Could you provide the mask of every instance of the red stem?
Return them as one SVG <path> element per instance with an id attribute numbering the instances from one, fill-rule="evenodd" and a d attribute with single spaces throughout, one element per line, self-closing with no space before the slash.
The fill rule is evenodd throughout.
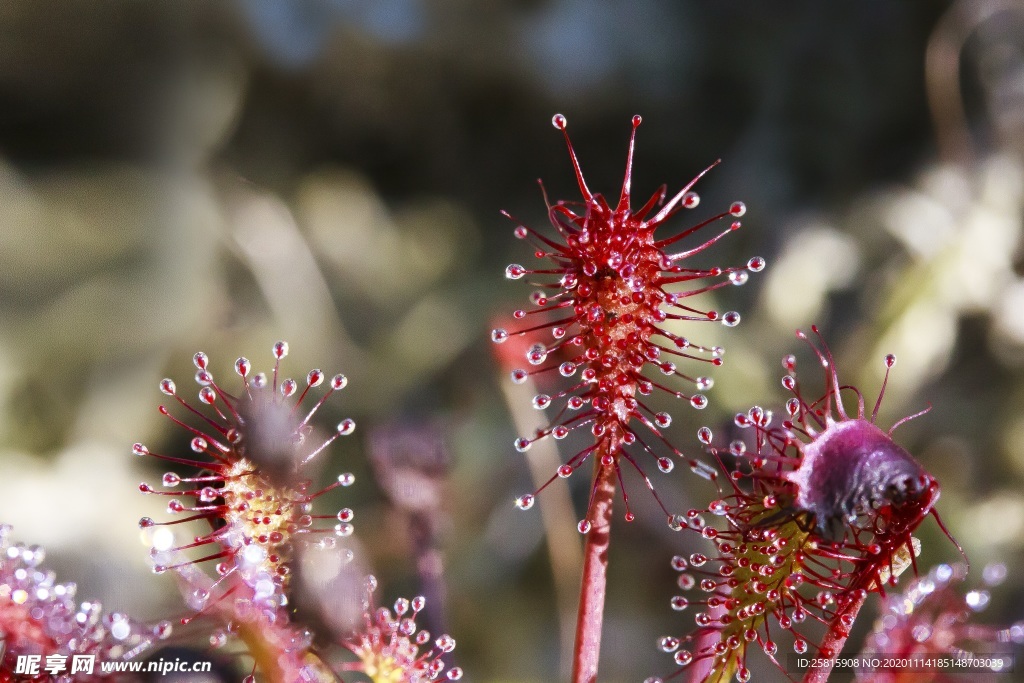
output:
<path id="1" fill-rule="evenodd" d="M 615 466 L 602 466 L 599 458 L 595 458 L 596 468 L 593 498 L 588 517 L 591 527 L 586 536 L 583 572 L 574 651 L 572 683 L 596 683 L 597 677 L 606 590 L 608 554 L 615 487 Z"/>
<path id="2" fill-rule="evenodd" d="M 820 657 L 812 659 L 818 664 L 808 669 L 803 679 L 803 683 L 826 683 L 831 673 L 835 660 L 841 653 L 850 632 L 849 627 L 840 626 L 840 617 L 847 614 L 855 618 L 866 600 L 868 592 L 864 591 L 858 596 L 844 610 L 835 616 L 818 652 L 831 648 L 832 654 L 830 658 Z"/>

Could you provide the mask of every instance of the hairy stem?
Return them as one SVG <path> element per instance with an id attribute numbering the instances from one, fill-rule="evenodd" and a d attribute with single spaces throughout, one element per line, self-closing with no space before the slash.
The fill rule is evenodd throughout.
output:
<path id="1" fill-rule="evenodd" d="M 831 651 L 831 657 L 820 656 L 812 659 L 817 664 L 807 670 L 803 679 L 803 683 L 825 683 L 830 676 L 835 660 L 841 653 L 850 632 L 849 627 L 840 626 L 840 617 L 844 615 L 850 615 L 855 618 L 866 600 L 867 592 L 863 590 L 848 606 L 835 616 L 818 651 Z"/>
<path id="2" fill-rule="evenodd" d="M 596 683 L 597 677 L 606 590 L 608 553 L 615 486 L 615 466 L 602 466 L 600 458 L 595 458 L 596 469 L 592 504 L 587 516 L 591 526 L 586 536 L 583 572 L 575 641 L 572 683 Z"/>

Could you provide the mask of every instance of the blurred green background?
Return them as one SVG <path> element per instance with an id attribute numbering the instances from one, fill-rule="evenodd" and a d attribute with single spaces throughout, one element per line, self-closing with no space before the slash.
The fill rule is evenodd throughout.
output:
<path id="1" fill-rule="evenodd" d="M 780 356 L 797 349 L 808 377 L 809 355 L 793 338 L 794 328 L 821 325 L 845 379 L 876 395 L 886 352 L 899 356 L 879 421 L 886 425 L 931 403 L 932 413 L 899 429 L 898 438 L 944 485 L 939 511 L 977 567 L 998 559 L 1012 568 L 986 619 L 1020 619 L 1024 602 L 1024 329 L 1024 11 L 1012 1 L 774 3 L 625 0 L 374 0 L 103 3 L 11 0 L 0 9 L 0 478 L 0 520 L 14 524 L 16 539 L 46 545 L 51 564 L 89 596 L 148 619 L 182 611 L 171 577 L 150 574 L 136 519 L 164 516 L 164 500 L 138 494 L 138 481 L 157 481 L 163 467 L 130 456 L 132 442 L 183 451 L 187 438 L 157 413 L 161 376 L 188 387 L 193 351 L 207 351 L 214 374 L 226 375 L 239 354 L 269 370 L 271 343 L 282 337 L 292 345 L 285 369 L 299 378 L 311 367 L 348 374 L 351 383 L 321 422 L 351 415 L 360 427 L 334 447 L 321 475 L 355 471 L 358 484 L 328 502 L 356 510 L 357 563 L 380 576 L 382 601 L 423 591 L 433 598 L 435 620 L 459 640 L 455 658 L 473 681 L 542 682 L 564 678 L 566 625 L 574 616 L 576 520 L 583 510 L 588 484 L 580 474 L 525 513 L 511 501 L 534 487 L 524 457 L 511 448 L 517 427 L 537 420 L 527 387 L 512 387 L 487 335 L 526 303 L 529 287 L 503 278 L 504 265 L 531 259 L 499 208 L 539 229 L 547 223 L 537 177 L 553 198 L 578 198 L 568 159 L 550 115 L 563 112 L 592 190 L 618 192 L 632 114 L 641 113 L 633 191 L 644 199 L 663 182 L 673 191 L 718 157 L 724 162 L 700 183 L 701 205 L 672 223 L 679 230 L 741 199 L 749 206 L 743 228 L 700 257 L 703 264 L 732 265 L 763 255 L 770 266 L 746 285 L 704 297 L 708 306 L 741 311 L 744 323 L 732 331 L 711 323 L 686 332 L 691 339 L 728 348 L 705 412 L 661 400 L 675 414 L 671 440 L 688 453 L 698 453 L 695 430 L 706 423 L 725 441 L 733 413 L 756 403 L 781 410 Z M 671 533 L 637 477 L 626 478 L 638 519 L 614 530 L 602 681 L 635 681 L 674 670 L 654 640 L 692 630 L 692 614 L 671 612 L 672 554 L 697 550 L 697 540 Z M 679 467 L 655 478 L 660 494 L 676 510 L 706 505 L 714 490 Z M 930 520 L 922 526 L 923 565 L 959 558 Z M 316 556 L 306 557 L 309 592 L 323 604 L 338 587 Z M 546 544 L 541 507 L 566 508 L 573 501 Z M 780 676 L 757 660 L 766 681 Z"/>

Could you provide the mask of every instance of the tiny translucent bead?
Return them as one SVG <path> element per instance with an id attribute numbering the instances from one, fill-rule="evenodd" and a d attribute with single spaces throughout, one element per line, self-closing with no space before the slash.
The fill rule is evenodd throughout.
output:
<path id="1" fill-rule="evenodd" d="M 522 266 L 518 264 L 510 264 L 505 271 L 506 278 L 514 280 L 520 279 L 526 274 L 526 269 Z"/>
<path id="2" fill-rule="evenodd" d="M 519 509 L 523 510 L 527 510 L 531 508 L 534 504 L 535 498 L 532 494 L 526 494 L 516 499 L 516 505 Z"/>
<path id="3" fill-rule="evenodd" d="M 658 646 L 663 652 L 670 653 L 675 651 L 679 647 L 680 643 L 679 639 L 669 636 L 665 636 L 659 639 Z"/>

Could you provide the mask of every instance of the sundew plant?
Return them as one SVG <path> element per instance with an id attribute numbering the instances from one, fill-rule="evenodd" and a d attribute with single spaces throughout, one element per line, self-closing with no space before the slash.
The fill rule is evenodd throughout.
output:
<path id="1" fill-rule="evenodd" d="M 707 425 L 696 429 L 698 445 L 687 455 L 667 438 L 673 417 L 647 404 L 655 390 L 684 401 L 689 419 L 708 404 L 713 379 L 688 373 L 679 366 L 721 367 L 725 349 L 690 340 L 689 331 L 711 322 L 737 328 L 741 314 L 700 307 L 699 298 L 721 288 L 744 284 L 767 263 L 758 255 L 737 266 L 691 266 L 690 261 L 739 228 L 747 207 L 741 202 L 665 237 L 656 232 L 683 210 L 700 205 L 693 187 L 709 167 L 670 198 L 662 187 L 640 209 L 632 209 L 633 163 L 639 116 L 633 118 L 624 180 L 614 205 L 588 188 L 563 117 L 552 122 L 564 134 L 582 200 L 547 204 L 553 236 L 518 223 L 513 233 L 533 246 L 542 267 L 507 266 L 507 279 L 533 279 L 532 309 L 514 311 L 519 327 L 492 330 L 493 343 L 526 336 L 525 368 L 512 370 L 511 381 L 521 384 L 532 376 L 558 373 L 566 387 L 533 397 L 533 408 L 556 415 L 548 426 L 514 440 L 515 450 L 524 454 L 540 439 L 564 440 L 572 430 L 587 431 L 592 442 L 567 458 L 535 492 L 518 496 L 514 505 L 528 511 L 544 488 L 583 469 L 591 479 L 589 501 L 576 529 L 585 539 L 572 673 L 574 683 L 598 681 L 616 489 L 628 523 L 634 521 L 622 469 L 634 469 L 655 500 L 669 530 L 697 536 L 707 550 L 671 557 L 681 591 L 669 603 L 692 627 L 659 640 L 658 649 L 670 654 L 676 670 L 644 680 L 752 681 L 751 652 L 757 649 L 786 678 L 822 683 L 828 679 L 871 593 L 887 599 L 907 571 L 919 581 L 905 602 L 932 622 L 930 596 L 946 601 L 946 591 L 926 588 L 952 571 L 944 564 L 922 579 L 921 542 L 913 533 L 930 516 L 960 555 L 964 552 L 939 518 L 940 481 L 894 439 L 894 430 L 929 410 L 902 418 L 885 431 L 877 421 L 896 358 L 889 354 L 877 398 L 869 405 L 860 389 L 842 382 L 835 360 L 818 327 L 796 332 L 822 370 L 824 393 L 806 387 L 793 354 L 783 357 L 781 386 L 790 396 L 778 412 L 755 405 L 733 421 L 751 435 L 722 445 Z M 209 646 L 250 667 L 244 681 L 336 681 L 358 674 L 376 683 L 462 679 L 464 670 L 448 661 L 456 640 L 446 633 L 433 634 L 416 623 L 427 598 L 397 599 L 391 608 L 377 605 L 375 576 L 362 578 L 361 615 L 341 637 L 320 639 L 291 605 L 296 561 L 303 552 L 333 551 L 354 532 L 352 507 L 323 513 L 317 499 L 356 482 L 349 471 L 318 487 L 306 472 L 338 439 L 355 433 L 356 421 L 345 417 L 328 436 L 318 436 L 314 424 L 321 407 L 350 384 L 346 376 L 312 369 L 298 382 L 281 369 L 290 347 L 281 340 L 272 345 L 273 368 L 263 373 L 245 356 L 233 361 L 234 382 L 216 378 L 206 353 L 193 354 L 198 402 L 184 398 L 173 379 L 164 378 L 158 388 L 170 400 L 157 411 L 176 425 L 193 455 L 183 456 L 135 443 L 131 452 L 178 468 L 162 475 L 160 488 L 142 482 L 141 493 L 166 497 L 169 519 L 142 518 L 137 525 L 150 536 L 152 572 L 174 574 L 189 612 L 176 620 L 183 635 L 166 619 L 147 625 L 87 602 L 76 606 L 74 588 L 41 569 L 43 549 L 10 544 L 4 527 L 3 590 L 4 674 L 34 680 L 118 677 L 112 668 L 75 672 L 60 666 L 71 655 L 87 653 L 102 660 L 130 663 L 179 638 L 186 642 L 205 632 Z M 927 655 L 949 653 L 957 637 L 994 645 L 1021 641 L 1020 627 L 966 627 L 969 611 L 949 624 L 912 628 L 911 639 L 921 645 L 913 663 L 877 665 L 879 681 L 901 668 L 942 671 Z M 676 465 L 709 483 L 706 500 L 676 511 L 667 506 L 644 467 L 652 461 L 661 475 L 673 473 Z M 896 638 L 896 627 L 884 625 L 868 647 L 877 651 Z M 799 655 L 810 655 L 794 668 L 780 654 L 780 637 Z M 185 524 L 205 528 L 182 543 L 172 529 Z M 354 560 L 353 549 L 343 549 L 342 566 Z"/>

